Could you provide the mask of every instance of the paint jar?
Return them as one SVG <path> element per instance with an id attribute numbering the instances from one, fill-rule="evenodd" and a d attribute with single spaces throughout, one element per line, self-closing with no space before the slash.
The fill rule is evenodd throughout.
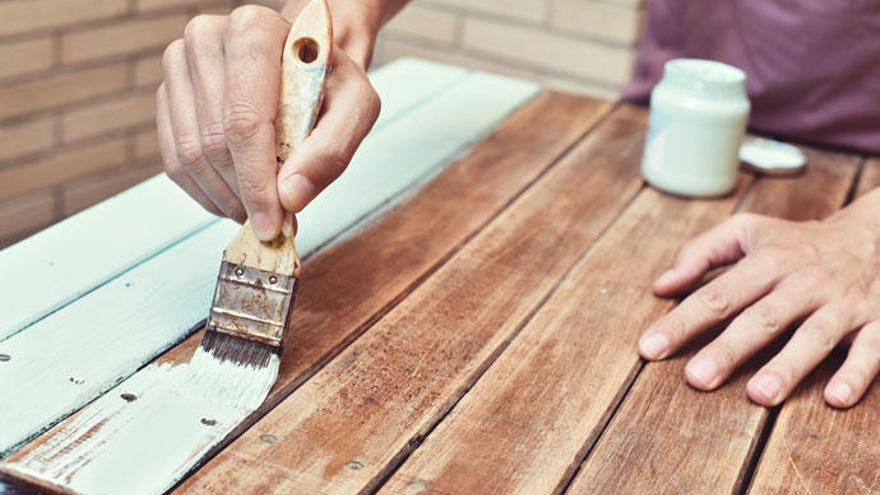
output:
<path id="1" fill-rule="evenodd" d="M 679 195 L 694 197 L 712 197 L 727 194 L 735 188 L 739 165 L 738 152 L 746 130 L 750 106 L 746 91 L 746 74 L 736 67 L 715 61 L 695 59 L 675 59 L 666 63 L 663 78 L 652 91 L 649 127 L 642 162 L 642 173 L 648 183 L 660 190 Z"/>

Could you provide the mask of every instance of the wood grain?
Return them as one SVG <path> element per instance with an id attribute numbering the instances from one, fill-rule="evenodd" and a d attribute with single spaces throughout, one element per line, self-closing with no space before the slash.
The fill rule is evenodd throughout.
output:
<path id="1" fill-rule="evenodd" d="M 528 191 L 383 319 L 182 486 L 182 490 L 200 493 L 284 493 L 295 492 L 350 493 L 375 487 L 467 390 L 539 306 L 562 277 L 638 191 L 642 184 L 634 158 L 621 163 L 619 144 L 627 142 L 638 127 L 623 125 L 618 116 L 604 123 Z M 267 434 L 278 442 L 266 443 Z"/>
<path id="2" fill-rule="evenodd" d="M 670 360 L 645 365 L 608 427 L 571 486 L 570 493 L 730 493 L 740 489 L 762 429 L 768 417 L 768 410 L 750 403 L 744 393 L 745 384 L 760 362 L 760 358 L 753 361 L 716 392 L 704 393 L 691 389 L 683 380 L 683 367 L 694 352 L 692 348 Z M 805 149 L 809 162 L 808 173 L 796 178 L 761 178 L 745 199 L 742 210 L 800 220 L 823 217 L 838 209 L 844 202 L 858 168 L 858 157 Z"/>
<path id="3" fill-rule="evenodd" d="M 309 261 L 292 326 L 292 338 L 287 348 L 279 378 L 265 409 L 279 401 L 401 298 L 440 262 L 484 225 L 542 173 L 593 124 L 607 112 L 609 104 L 598 101 L 547 93 L 524 107 L 466 158 L 448 168 L 403 207 L 393 210 L 359 235 L 326 250 Z M 188 361 L 198 343 L 200 333 L 162 357 L 161 362 L 179 363 Z M 9 459 L 10 463 L 26 459 L 28 453 L 43 444 L 83 413 L 74 416 Z M 535 133 L 535 124 L 546 131 Z"/>
<path id="4" fill-rule="evenodd" d="M 845 352 L 840 349 L 809 376 L 782 408 L 763 453 L 750 490 L 753 494 L 788 493 L 819 494 L 823 493 L 846 494 L 874 494 L 880 492 L 880 445 L 876 440 L 880 435 L 880 421 L 876 418 L 880 407 L 880 392 L 875 382 L 857 406 L 845 411 L 835 410 L 824 402 L 824 388 L 845 357 Z M 867 161 L 858 187 L 859 191 L 866 192 L 880 185 L 880 160 Z"/>
<path id="5" fill-rule="evenodd" d="M 426 493 L 481 493 L 491 486 L 494 493 L 514 494 L 553 493 L 566 485 L 605 423 L 607 417 L 640 365 L 635 345 L 640 331 L 672 304 L 652 296 L 649 284 L 682 242 L 730 214 L 747 189 L 751 176 L 743 176 L 733 196 L 718 201 L 688 201 L 646 189 L 570 274 L 558 290 L 481 379 L 382 489 L 380 493 L 405 493 L 422 489 Z M 627 109 L 617 125 L 632 129 L 617 141 L 616 166 L 636 166 L 641 156 L 641 135 L 647 119 L 647 110 Z"/>
<path id="6" fill-rule="evenodd" d="M 0 352 L 13 355 L 13 360 L 0 368 L 0 397 L 17 397 L 19 390 L 27 390 L 26 400 L 8 400 L 0 412 L 0 420 L 8 420 L 10 425 L 0 429 L 0 453 L 74 412 L 184 337 L 207 316 L 222 248 L 239 227 L 229 220 L 220 220 L 186 238 L 101 287 L 90 292 L 0 344 Z M 300 229 L 297 239 L 299 249 L 306 256 L 377 216 L 409 189 L 451 161 L 463 148 L 533 96 L 536 85 L 474 72 L 448 81 L 446 68 L 416 63 L 402 65 L 416 82 L 424 79 L 419 71 L 426 70 L 451 84 L 425 86 L 434 96 L 405 89 L 388 98 L 398 115 L 386 114 L 381 127 L 367 137 L 346 172 L 299 215 Z M 162 203 L 163 194 L 146 196 L 133 190 L 134 200 L 115 204 L 130 209 L 100 210 L 111 227 L 133 209 L 150 210 L 151 202 Z M 67 231 L 69 251 L 83 256 L 85 266 L 102 264 L 88 256 L 93 237 L 78 235 L 76 224 Z M 58 248 L 40 241 L 32 254 L 23 251 L 20 266 L 9 275 L 26 274 L 29 261 L 46 254 L 58 255 Z M 175 185 L 163 177 L 159 191 L 182 197 L 180 209 L 201 210 Z M 173 223 L 175 212 L 159 208 L 159 217 Z M 99 223 L 90 221 L 78 225 L 101 229 Z M 46 340 L 65 343 L 46 349 Z M 32 414 L 33 404 L 39 404 L 39 414 Z M 106 260 L 112 265 L 119 257 L 113 256 Z M 463 115 L 468 116 L 467 122 L 456 122 Z M 60 260 L 77 261 L 66 254 Z M 225 228 L 229 233 L 213 238 Z M 131 247 L 122 241 L 116 247 Z M 91 211 L 81 215 L 90 220 Z M 156 225 L 155 219 L 142 225 Z M 145 233 L 136 230 L 132 238 Z M 492 87 L 492 95 L 482 94 Z M 44 285 L 50 293 L 52 285 Z"/>

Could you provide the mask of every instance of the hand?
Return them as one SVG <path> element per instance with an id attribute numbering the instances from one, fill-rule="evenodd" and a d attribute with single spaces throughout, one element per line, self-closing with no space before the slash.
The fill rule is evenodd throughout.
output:
<path id="1" fill-rule="evenodd" d="M 279 98 L 281 52 L 290 28 L 290 21 L 271 9 L 255 6 L 242 6 L 227 16 L 197 16 L 187 25 L 183 39 L 171 42 L 162 58 L 165 78 L 157 93 L 157 121 L 160 145 L 166 173 L 208 211 L 242 222 L 249 217 L 258 237 L 263 240 L 273 240 L 280 231 L 284 210 L 297 213 L 343 172 L 363 138 L 369 132 L 379 113 L 379 99 L 366 77 L 363 54 L 358 54 L 356 63 L 342 47 L 335 47 L 320 118 L 311 135 L 279 171 L 275 159 L 275 131 L 273 123 Z"/>
<path id="2" fill-rule="evenodd" d="M 692 339 L 729 319 L 734 318 L 724 331 L 690 360 L 685 370 L 687 382 L 700 390 L 713 390 L 722 384 L 736 369 L 798 322 L 802 322 L 791 336 L 784 348 L 749 380 L 746 393 L 754 402 L 768 407 L 778 405 L 841 341 L 852 341 L 847 358 L 825 388 L 825 399 L 832 407 L 849 408 L 859 400 L 880 370 L 880 235 L 876 223 L 880 215 L 880 190 L 824 221 L 800 223 L 741 213 L 684 245 L 672 268 L 658 278 L 653 288 L 658 295 L 670 296 L 696 285 L 710 269 L 734 263 L 733 267 L 685 299 L 680 305 L 647 329 L 639 342 L 641 356 L 657 361 L 671 355 Z"/>

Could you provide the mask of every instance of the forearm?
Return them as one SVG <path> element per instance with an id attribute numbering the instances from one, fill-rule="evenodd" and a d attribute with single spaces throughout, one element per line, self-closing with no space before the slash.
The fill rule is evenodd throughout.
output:
<path id="1" fill-rule="evenodd" d="M 372 57 L 373 50 L 378 33 L 384 23 L 390 19 L 407 4 L 409 0 L 328 0 L 333 17 L 334 37 L 334 42 L 365 69 Z M 292 20 L 309 0 L 288 0 L 281 12 L 286 17 Z"/>

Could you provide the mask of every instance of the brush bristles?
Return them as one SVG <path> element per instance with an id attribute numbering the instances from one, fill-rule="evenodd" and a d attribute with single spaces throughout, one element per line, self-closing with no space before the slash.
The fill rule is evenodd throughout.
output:
<path id="1" fill-rule="evenodd" d="M 208 329 L 205 334 L 201 343 L 201 347 L 204 351 L 209 353 L 221 362 L 230 361 L 238 365 L 251 366 L 257 368 L 267 368 L 272 355 L 279 355 L 281 349 L 277 347 Z"/>

